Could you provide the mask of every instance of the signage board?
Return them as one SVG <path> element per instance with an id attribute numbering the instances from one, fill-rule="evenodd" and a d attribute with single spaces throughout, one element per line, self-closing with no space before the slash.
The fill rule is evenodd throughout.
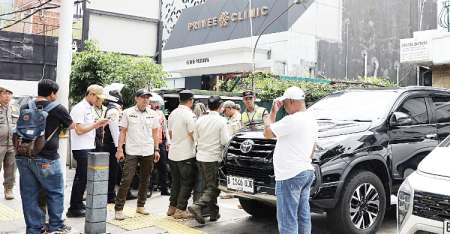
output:
<path id="1" fill-rule="evenodd" d="M 401 39 L 400 42 L 400 62 L 403 63 L 413 62 L 430 61 L 431 59 L 431 39 L 421 39 L 412 38 L 408 39 Z"/>

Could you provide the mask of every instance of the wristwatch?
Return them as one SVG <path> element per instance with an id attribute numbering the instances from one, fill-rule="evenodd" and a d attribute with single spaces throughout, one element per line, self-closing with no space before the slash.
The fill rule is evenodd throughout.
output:
<path id="1" fill-rule="evenodd" d="M 160 150 L 158 149 L 154 149 L 155 151 L 160 152 Z"/>

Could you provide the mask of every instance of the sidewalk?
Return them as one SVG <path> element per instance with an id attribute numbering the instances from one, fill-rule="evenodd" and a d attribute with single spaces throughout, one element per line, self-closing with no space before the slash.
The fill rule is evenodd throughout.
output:
<path id="1" fill-rule="evenodd" d="M 161 196 L 159 191 L 154 191 L 152 197 L 147 200 L 145 207 L 152 213 L 148 216 L 137 214 L 135 212 L 137 200 L 127 201 L 124 209 L 124 213 L 131 218 L 121 221 L 114 220 L 114 205 L 108 204 L 107 221 L 107 232 L 115 234 L 118 233 L 174 233 L 172 234 L 206 233 L 200 230 L 202 225 L 193 220 L 185 220 L 179 221 L 165 215 L 168 208 L 169 200 L 169 196 Z M 20 197 L 19 178 L 19 173 L 17 170 L 16 183 L 14 190 L 15 199 L 7 201 L 4 197 L 3 185 L 0 190 L 0 234 L 13 233 L 25 233 L 26 229 L 26 225 L 23 216 L 22 205 Z M 238 218 L 248 216 L 245 211 L 236 209 L 239 203 L 237 199 L 228 199 L 224 200 L 219 198 L 218 200 L 221 211 L 221 219 L 216 222 L 209 222 L 208 219 L 205 225 L 209 225 L 227 221 Z M 65 193 L 65 212 L 69 206 L 71 191 L 75 169 L 69 169 L 67 166 L 67 175 Z M 63 218 L 66 218 L 66 224 L 76 229 L 76 233 L 80 233 L 84 232 L 84 228 L 85 218 L 67 218 L 64 211 Z M 0 174 L 0 184 L 3 184 L 3 170 Z M 137 190 L 132 190 L 133 194 L 137 194 Z M 190 202 L 193 201 L 191 196 Z"/>

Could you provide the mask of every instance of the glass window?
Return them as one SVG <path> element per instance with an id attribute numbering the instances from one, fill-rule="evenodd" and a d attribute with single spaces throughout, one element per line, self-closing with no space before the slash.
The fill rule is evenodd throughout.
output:
<path id="1" fill-rule="evenodd" d="M 315 119 L 325 119 L 349 121 L 372 121 L 380 118 L 389 111 L 393 104 L 397 99 L 399 93 L 392 90 L 355 90 L 353 91 L 339 92 L 328 95 L 307 109 L 314 115 Z"/>
<path id="2" fill-rule="evenodd" d="M 450 122 L 450 96 L 444 95 L 446 96 L 436 96 L 432 97 L 432 100 L 435 106 L 437 118 L 437 122 L 439 123 Z"/>
<path id="3" fill-rule="evenodd" d="M 425 101 L 425 98 L 415 98 L 407 100 L 402 106 L 400 106 L 396 111 L 401 112 L 410 115 L 412 118 L 412 123 L 413 125 L 418 124 L 427 124 L 429 123 L 429 119 Z"/>

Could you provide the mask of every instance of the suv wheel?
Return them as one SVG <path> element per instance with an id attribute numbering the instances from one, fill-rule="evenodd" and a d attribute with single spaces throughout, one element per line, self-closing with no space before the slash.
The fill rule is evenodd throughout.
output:
<path id="1" fill-rule="evenodd" d="M 254 217 L 259 218 L 275 217 L 276 215 L 276 207 L 267 205 L 264 203 L 254 200 L 239 198 L 239 201 L 242 207 L 246 212 Z"/>
<path id="2" fill-rule="evenodd" d="M 386 197 L 384 188 L 382 182 L 374 173 L 367 171 L 356 171 L 348 177 L 341 192 L 339 201 L 334 209 L 327 212 L 327 216 L 330 222 L 334 224 L 341 233 L 364 234 L 375 233 L 379 228 L 383 220 L 386 208 Z"/>

